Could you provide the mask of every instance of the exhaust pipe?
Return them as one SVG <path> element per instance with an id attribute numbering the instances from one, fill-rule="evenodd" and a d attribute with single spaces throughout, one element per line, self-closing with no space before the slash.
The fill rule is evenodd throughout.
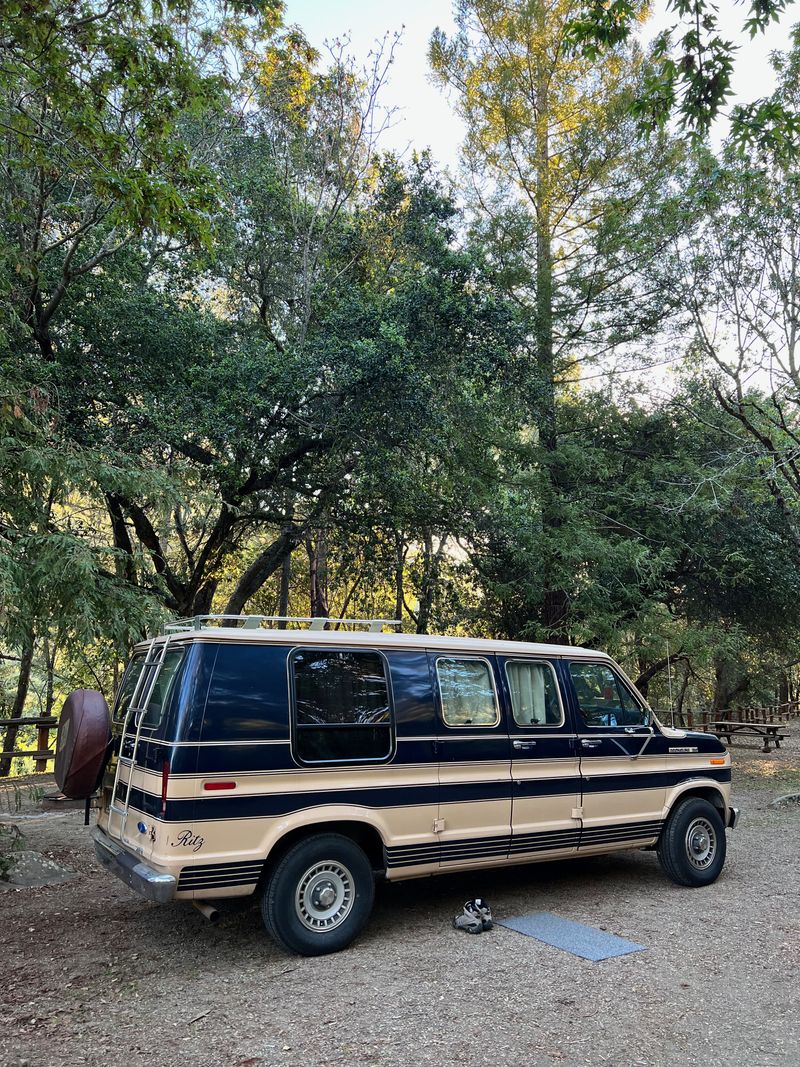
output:
<path id="1" fill-rule="evenodd" d="M 221 916 L 220 912 L 213 906 L 205 902 L 196 900 L 192 902 L 195 909 L 212 925 L 216 925 L 219 923 Z"/>

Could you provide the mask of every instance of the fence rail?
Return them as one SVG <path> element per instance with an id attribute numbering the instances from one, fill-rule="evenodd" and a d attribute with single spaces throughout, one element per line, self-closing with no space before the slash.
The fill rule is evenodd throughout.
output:
<path id="1" fill-rule="evenodd" d="M 800 717 L 800 701 L 790 701 L 785 703 L 765 705 L 755 705 L 741 708 L 712 710 L 706 709 L 687 709 L 679 713 L 673 713 L 667 708 L 656 708 L 656 714 L 661 722 L 681 728 L 707 730 L 708 722 L 726 721 L 757 724 L 762 723 L 775 724 L 792 721 Z"/>
<path id="2" fill-rule="evenodd" d="M 37 745 L 36 750 L 23 750 L 15 748 L 6 749 L 4 745 L 0 745 L 0 760 L 19 758 L 33 758 L 35 762 L 35 772 L 43 772 L 47 771 L 47 763 L 55 758 L 55 751 L 50 748 L 50 734 L 57 726 L 59 719 L 55 716 L 35 716 L 4 719 L 0 719 L 0 733 L 5 737 L 9 728 L 18 728 L 22 726 L 38 726 Z"/>

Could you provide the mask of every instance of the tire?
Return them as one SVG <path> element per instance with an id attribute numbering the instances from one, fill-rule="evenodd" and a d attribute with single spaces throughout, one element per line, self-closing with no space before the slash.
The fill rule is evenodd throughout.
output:
<path id="1" fill-rule="evenodd" d="M 56 745 L 54 774 L 57 785 L 64 795 L 72 799 L 85 799 L 91 796 L 99 786 L 109 756 L 111 736 L 111 722 L 108 706 L 100 691 L 79 689 L 72 692 L 65 701 L 59 719 Z"/>
<path id="2" fill-rule="evenodd" d="M 717 879 L 724 865 L 726 853 L 726 839 L 724 823 L 717 809 L 708 801 L 695 797 L 689 797 L 678 802 L 673 809 L 662 832 L 658 847 L 658 854 L 662 867 L 671 880 L 680 885 L 695 887 L 711 884 Z"/>
<path id="3" fill-rule="evenodd" d="M 351 944 L 367 923 L 374 899 L 374 879 L 370 863 L 362 849 L 348 837 L 333 832 L 306 838 L 290 848 L 280 860 L 269 878 L 262 896 L 261 905 L 263 921 L 272 938 L 287 951 L 306 956 L 322 955 L 339 951 Z"/>

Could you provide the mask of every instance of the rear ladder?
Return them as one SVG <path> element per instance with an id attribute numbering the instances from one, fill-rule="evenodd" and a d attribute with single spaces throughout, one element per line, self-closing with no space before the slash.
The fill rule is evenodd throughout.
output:
<path id="1" fill-rule="evenodd" d="M 123 723 L 120 747 L 109 808 L 109 830 L 111 830 L 112 813 L 120 817 L 119 839 L 124 837 L 132 790 L 133 774 L 144 717 L 164 660 L 170 641 L 168 636 L 161 644 L 156 644 L 156 638 L 151 639 L 147 649 L 146 656 L 129 704 Z M 131 756 L 123 756 L 126 735 L 132 716 L 136 729 Z M 122 766 L 129 766 L 127 786 L 124 803 L 119 803 L 117 797 Z"/>

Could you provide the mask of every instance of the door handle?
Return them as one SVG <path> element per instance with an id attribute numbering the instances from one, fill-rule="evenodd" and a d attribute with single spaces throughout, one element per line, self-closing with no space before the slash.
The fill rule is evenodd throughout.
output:
<path id="1" fill-rule="evenodd" d="M 581 743 L 583 747 L 588 748 L 595 748 L 600 746 L 602 742 L 599 740 L 581 739 Z"/>
<path id="2" fill-rule="evenodd" d="M 525 750 L 530 749 L 536 746 L 536 740 L 528 740 L 524 741 L 520 740 L 513 740 L 512 747 L 516 750 Z"/>

